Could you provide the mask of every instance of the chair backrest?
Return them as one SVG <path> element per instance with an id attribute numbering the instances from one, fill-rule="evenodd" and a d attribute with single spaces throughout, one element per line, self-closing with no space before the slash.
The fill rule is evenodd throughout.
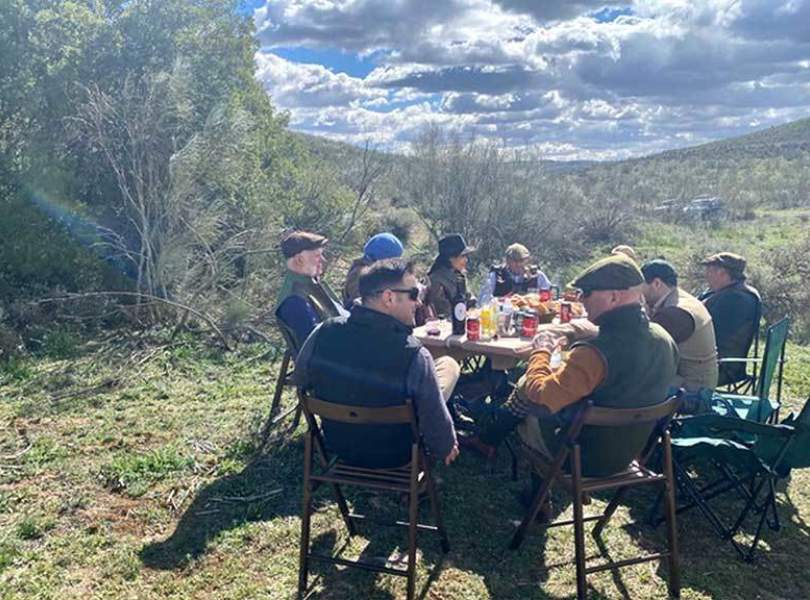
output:
<path id="1" fill-rule="evenodd" d="M 587 476 L 605 476 L 625 469 L 630 462 L 637 459 L 645 461 L 680 404 L 680 394 L 676 394 L 657 404 L 638 408 L 615 408 L 586 405 L 578 416 L 580 429 L 577 430 L 577 417 L 568 433 L 569 442 L 576 440 L 582 448 L 583 473 Z"/>
<path id="2" fill-rule="evenodd" d="M 355 464 L 383 466 L 389 462 L 410 459 L 417 448 L 421 448 L 421 441 L 416 414 L 412 402 L 406 399 L 405 404 L 381 407 L 372 407 L 345 405 L 313 397 L 305 390 L 299 389 L 299 397 L 309 428 L 309 434 L 317 437 L 331 447 L 335 454 L 348 463 Z M 363 443 L 358 443 L 357 436 L 364 436 Z M 386 447 L 380 448 L 376 444 L 384 441 Z M 321 419 L 319 424 L 315 417 Z"/>
<path id="3" fill-rule="evenodd" d="M 282 335 L 289 351 L 293 359 L 297 358 L 300 348 L 295 335 L 292 330 L 287 324 L 283 322 L 281 318 L 276 317 L 276 324 Z"/>
<path id="4" fill-rule="evenodd" d="M 756 395 L 762 400 L 766 400 L 769 398 L 770 388 L 772 382 L 785 346 L 788 335 L 790 321 L 787 317 L 768 328 L 767 332 L 765 345 L 763 353 L 761 369 L 759 373 L 759 379 L 757 385 Z"/>
<path id="5" fill-rule="evenodd" d="M 316 416 L 333 421 L 358 425 L 409 424 L 415 420 L 414 410 L 410 401 L 400 405 L 381 407 L 365 407 L 345 405 L 329 402 L 309 396 L 307 392 L 303 392 L 301 396 L 304 407 L 310 415 Z"/>

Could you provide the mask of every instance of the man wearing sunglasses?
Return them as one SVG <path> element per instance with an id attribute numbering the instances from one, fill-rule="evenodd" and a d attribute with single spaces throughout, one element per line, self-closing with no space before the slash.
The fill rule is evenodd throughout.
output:
<path id="1" fill-rule="evenodd" d="M 296 362 L 296 383 L 320 399 L 344 405 L 378 407 L 397 405 L 412 400 L 417 413 L 420 431 L 430 455 L 449 464 L 459 455 L 455 431 L 446 405 L 461 371 L 458 363 L 448 356 L 436 359 L 411 335 L 417 308 L 421 305 L 421 291 L 411 265 L 399 259 L 377 261 L 362 271 L 359 280 L 361 303 L 353 307 L 350 316 L 331 319 L 318 326 L 306 340 Z M 369 468 L 393 468 L 407 463 L 410 458 L 411 433 L 409 426 L 389 425 L 371 427 L 325 421 L 323 427 L 328 448 L 348 463 Z"/>
<path id="2" fill-rule="evenodd" d="M 598 406 L 621 408 L 636 408 L 663 402 L 676 373 L 678 358 L 677 346 L 671 336 L 659 325 L 649 321 L 641 305 L 641 286 L 645 282 L 638 266 L 626 256 L 614 255 L 596 262 L 583 272 L 571 285 L 581 290 L 580 298 L 592 323 L 600 327 L 597 337 L 573 343 L 568 357 L 559 369 L 552 369 L 550 361 L 554 349 L 567 345 L 567 337 L 553 332 L 542 332 L 535 338 L 526 373 L 520 381 L 516 392 L 481 433 L 479 450 L 492 448 L 517 426 L 524 443 L 549 456 L 555 452 L 560 441 L 558 435 L 581 400 L 590 399 Z M 624 468 L 633 457 L 627 457 L 622 449 L 636 447 L 635 431 L 615 431 L 607 430 L 591 434 L 583 448 L 583 469 L 586 476 L 605 476 Z"/>

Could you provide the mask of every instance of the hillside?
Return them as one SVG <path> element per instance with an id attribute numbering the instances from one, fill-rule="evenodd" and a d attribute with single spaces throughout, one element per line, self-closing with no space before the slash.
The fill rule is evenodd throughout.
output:
<path id="1" fill-rule="evenodd" d="M 753 133 L 709 143 L 665 152 L 645 157 L 639 160 L 676 160 L 703 159 L 707 160 L 757 158 L 779 158 L 792 159 L 810 153 L 810 117 L 761 130 Z"/>

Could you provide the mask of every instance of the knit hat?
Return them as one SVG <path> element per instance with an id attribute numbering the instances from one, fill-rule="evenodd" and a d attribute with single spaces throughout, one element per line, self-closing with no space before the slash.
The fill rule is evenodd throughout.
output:
<path id="1" fill-rule="evenodd" d="M 402 256 L 404 250 L 402 242 L 394 235 L 390 233 L 381 233 L 373 236 L 367 241 L 364 247 L 364 257 L 372 262 L 385 259 L 398 258 Z"/>

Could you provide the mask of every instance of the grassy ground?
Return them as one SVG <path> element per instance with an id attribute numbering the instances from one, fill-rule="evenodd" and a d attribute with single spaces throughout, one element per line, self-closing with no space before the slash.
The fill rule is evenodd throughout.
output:
<path id="1" fill-rule="evenodd" d="M 256 435 L 267 409 L 276 369 L 264 355 L 271 347 L 255 345 L 227 354 L 207 349 L 188 339 L 169 344 L 163 339 L 140 340 L 117 337 L 80 343 L 68 336 L 51 344 L 49 354 L 4 366 L 0 378 L 0 598 L 292 598 L 297 574 L 302 448 L 301 430 L 272 442 L 264 452 L 256 453 Z M 510 482 L 505 458 L 491 474 L 478 458 L 465 452 L 451 468 L 440 469 L 441 493 L 453 551 L 441 562 L 435 541 L 422 535 L 418 584 L 428 598 L 565 598 L 575 594 L 574 567 L 563 564 L 573 556 L 572 533 L 559 529 L 545 536 L 536 531 L 518 553 L 505 548 L 522 509 L 515 496 L 523 484 Z M 785 527 L 781 534 L 767 533 L 759 562 L 752 566 L 738 560 L 729 545 L 718 541 L 698 514 L 686 514 L 679 520 L 684 598 L 809 598 L 807 541 L 810 534 L 810 475 L 795 473 L 779 504 Z M 324 598 L 398 598 L 404 596 L 404 580 L 315 565 L 313 596 Z M 654 563 L 588 577 L 595 597 L 665 598 L 665 572 Z M 628 523 L 643 518 L 648 496 L 632 496 L 605 537 L 612 558 L 662 546 L 664 532 Z M 334 504 L 324 493 L 314 524 L 313 538 L 321 549 L 334 550 L 346 541 Z M 397 531 L 366 537 L 367 530 L 344 551 L 389 560 L 403 550 L 404 537 Z M 794 407 L 810 390 L 810 351 L 791 346 L 786 396 Z M 361 494 L 351 499 L 361 509 L 403 514 L 399 501 Z M 555 506 L 571 512 L 562 499 Z M 604 505 L 600 497 L 590 509 Z"/>

